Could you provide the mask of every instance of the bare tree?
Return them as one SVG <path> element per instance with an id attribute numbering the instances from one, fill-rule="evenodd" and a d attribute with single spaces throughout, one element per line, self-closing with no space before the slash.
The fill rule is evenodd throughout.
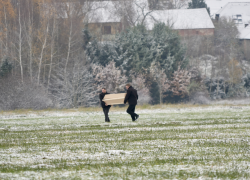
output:
<path id="1" fill-rule="evenodd" d="M 49 72 L 48 76 L 47 89 L 47 91 L 50 85 L 50 82 L 52 69 L 54 54 L 55 54 L 54 52 L 54 48 L 55 42 L 54 44 L 55 33 L 56 19 L 55 14 L 53 20 L 52 32 L 50 46 L 51 46 L 50 51 L 50 59 Z"/>
<path id="2" fill-rule="evenodd" d="M 26 32 L 26 38 L 29 50 L 29 71 L 31 83 L 33 80 L 33 49 L 34 33 L 35 35 L 34 31 L 35 31 L 33 27 L 34 26 L 33 21 L 33 16 L 34 11 L 32 2 L 30 2 L 28 10 L 28 22 L 26 24 L 26 29 L 25 34 Z"/>
<path id="3" fill-rule="evenodd" d="M 95 106 L 98 101 L 96 97 L 97 88 L 94 85 L 94 80 L 92 75 L 89 70 L 90 66 L 83 61 L 81 57 L 76 57 L 70 60 L 74 63 L 73 69 L 68 69 L 66 73 L 66 78 L 65 76 L 64 67 L 65 67 L 63 62 L 56 68 L 56 73 L 51 76 L 51 82 L 49 89 L 50 93 L 58 107 L 63 108 L 69 108 L 83 106 Z"/>
<path id="4" fill-rule="evenodd" d="M 148 15 L 150 15 L 153 11 L 154 10 L 149 10 L 148 4 L 147 1 L 142 1 L 144 2 L 138 1 L 135 0 L 134 3 L 135 5 L 136 15 L 134 23 L 135 24 L 145 25 L 145 21 Z"/>
<path id="5" fill-rule="evenodd" d="M 170 4 L 171 4 L 171 9 L 178 9 L 187 8 L 188 6 L 188 0 L 172 0 Z"/>
<path id="6" fill-rule="evenodd" d="M 42 64 L 43 57 L 44 55 L 44 51 L 46 47 L 48 35 L 49 28 L 49 24 L 47 21 L 46 26 L 45 28 L 47 28 L 41 32 L 45 33 L 40 37 L 40 40 L 42 43 L 41 51 L 39 59 L 38 72 L 37 84 L 40 84 L 40 79 Z"/>
<path id="7" fill-rule="evenodd" d="M 159 10 L 175 9 L 179 9 L 188 7 L 188 0 L 150 0 L 149 3 L 149 7 L 150 9 Z"/>
<path id="8" fill-rule="evenodd" d="M 113 1 L 114 10 L 113 8 L 111 11 L 111 13 L 118 17 L 122 20 L 122 30 L 124 30 L 126 26 L 134 26 L 138 24 L 143 25 L 145 24 L 146 17 L 152 12 L 155 10 L 149 10 L 149 5 L 147 1 L 131 0 L 121 0 L 117 1 Z"/>
<path id="9" fill-rule="evenodd" d="M 66 76 L 66 72 L 69 59 L 71 50 L 72 46 L 71 48 L 72 44 L 72 20 L 70 17 L 70 28 L 69 33 L 68 44 L 68 48 L 66 60 L 65 65 L 64 72 Z"/>
<path id="10" fill-rule="evenodd" d="M 21 15 L 21 6 L 19 3 L 18 16 L 19 31 L 18 36 L 18 55 L 20 68 L 21 74 L 21 80 L 23 83 L 23 71 L 22 56 L 22 49 L 23 41 L 22 30 Z"/>
<path id="11" fill-rule="evenodd" d="M 167 91 L 170 86 L 169 83 L 169 81 L 165 73 L 165 70 L 160 67 L 160 64 L 154 61 L 153 61 L 150 68 L 150 72 L 153 77 L 153 78 L 156 82 L 159 88 L 159 94 L 160 104 L 162 104 L 163 98 L 163 93 Z"/>

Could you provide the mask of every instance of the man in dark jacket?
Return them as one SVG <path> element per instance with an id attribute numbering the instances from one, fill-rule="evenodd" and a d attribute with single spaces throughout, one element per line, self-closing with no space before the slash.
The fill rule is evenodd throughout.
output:
<path id="1" fill-rule="evenodd" d="M 104 101 L 102 101 L 106 94 L 108 94 L 110 93 L 107 93 L 106 88 L 102 88 L 102 92 L 99 96 L 100 102 L 101 102 L 101 106 L 102 106 L 105 117 L 105 122 L 110 122 L 109 115 L 108 117 L 109 110 L 111 106 L 106 104 Z"/>
<path id="2" fill-rule="evenodd" d="M 137 104 L 138 97 L 137 90 L 134 89 L 130 84 L 126 84 L 127 93 L 125 98 L 124 100 L 124 104 L 129 103 L 129 106 L 127 110 L 127 113 L 131 115 L 132 121 L 136 121 L 139 117 L 139 115 L 135 113 L 135 108 Z"/>

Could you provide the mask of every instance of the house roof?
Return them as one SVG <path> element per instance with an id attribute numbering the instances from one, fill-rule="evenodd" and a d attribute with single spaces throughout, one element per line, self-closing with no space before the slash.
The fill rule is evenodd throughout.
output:
<path id="1" fill-rule="evenodd" d="M 203 29 L 214 28 L 214 26 L 210 17 L 206 9 L 204 8 L 200 8 L 202 9 L 184 9 L 164 10 L 158 10 L 151 12 L 146 21 L 146 25 L 149 30 L 153 30 L 154 24 L 158 22 L 162 22 L 168 25 L 173 27 L 173 29 Z"/>
<path id="2" fill-rule="evenodd" d="M 249 27 L 245 27 L 245 24 L 249 24 L 250 24 L 250 2 L 230 2 L 228 3 L 215 14 L 220 14 L 220 17 L 228 17 L 234 19 L 235 22 L 239 31 L 239 39 L 250 39 L 250 30 L 249 25 L 247 26 Z"/>
<path id="3" fill-rule="evenodd" d="M 221 9 L 215 14 L 220 14 L 220 17 L 229 17 L 233 19 L 238 15 L 242 15 L 240 17 L 242 20 L 243 25 L 245 22 L 246 24 L 250 22 L 250 2 L 230 2 Z"/>
<path id="4" fill-rule="evenodd" d="M 205 1 L 207 5 L 210 9 L 210 15 L 214 18 L 218 11 L 222 9 L 226 4 L 227 6 L 227 3 L 232 2 L 250 2 L 250 0 L 205 0 Z"/>
<path id="5" fill-rule="evenodd" d="M 241 27 L 238 27 L 239 32 L 240 36 L 239 34 L 239 39 L 249 39 L 250 41 L 250 27 L 246 27 L 246 28 L 243 26 L 239 26 Z"/>

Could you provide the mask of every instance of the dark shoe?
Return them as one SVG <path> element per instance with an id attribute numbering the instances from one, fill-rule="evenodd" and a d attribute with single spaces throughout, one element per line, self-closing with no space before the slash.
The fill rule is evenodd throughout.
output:
<path id="1" fill-rule="evenodd" d="M 136 116 L 135 120 L 131 120 L 134 122 L 138 120 L 137 119 L 140 117 L 138 116 L 140 115 Z"/>

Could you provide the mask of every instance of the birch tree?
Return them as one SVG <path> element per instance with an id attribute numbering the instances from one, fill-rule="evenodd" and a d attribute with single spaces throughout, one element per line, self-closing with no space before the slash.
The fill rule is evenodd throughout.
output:
<path id="1" fill-rule="evenodd" d="M 42 30 L 38 33 L 40 34 L 39 39 L 42 44 L 42 46 L 40 52 L 39 62 L 38 67 L 38 71 L 37 84 L 40 84 L 40 78 L 41 74 L 42 62 L 44 54 L 44 51 L 46 47 L 48 35 L 49 28 L 49 24 L 47 21 L 44 25 L 45 27 L 41 29 Z"/>
<path id="2" fill-rule="evenodd" d="M 47 88 L 47 92 L 50 85 L 51 74 L 52 70 L 53 63 L 54 53 L 55 55 L 54 50 L 54 46 L 55 42 L 54 44 L 55 33 L 56 19 L 54 15 L 53 21 L 52 32 L 50 46 L 50 61 L 49 70 L 48 77 Z"/>
<path id="3" fill-rule="evenodd" d="M 22 28 L 21 15 L 21 4 L 19 4 L 18 9 L 18 23 L 19 27 L 18 38 L 18 45 L 17 49 L 18 53 L 18 58 L 20 67 L 21 79 L 22 83 L 23 81 L 23 69 L 22 54 L 22 46 L 24 42 L 23 41 L 23 36 L 22 32 L 23 33 L 22 29 L 23 27 Z"/>
<path id="4" fill-rule="evenodd" d="M 33 2 L 31 2 L 33 1 L 29 2 L 28 7 L 28 19 L 26 25 L 27 25 L 26 30 L 26 38 L 29 50 L 28 49 L 29 59 L 29 74 L 31 82 L 33 82 L 33 48 L 34 44 L 33 44 L 35 32 L 35 30 L 33 26 L 34 26 L 33 22 L 34 10 Z"/>

